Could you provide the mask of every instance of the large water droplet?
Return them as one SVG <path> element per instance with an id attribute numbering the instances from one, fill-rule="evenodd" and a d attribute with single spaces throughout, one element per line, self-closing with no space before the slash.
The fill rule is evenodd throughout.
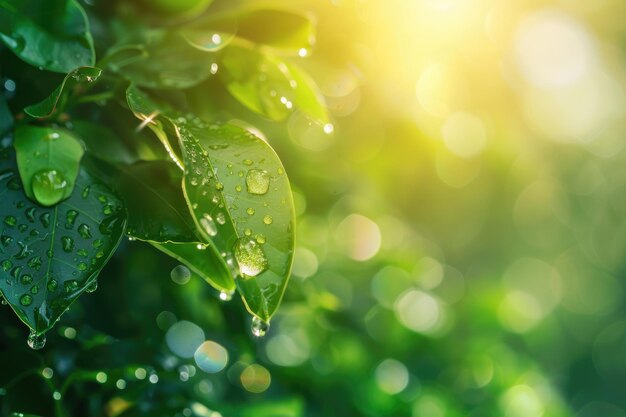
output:
<path id="1" fill-rule="evenodd" d="M 233 296 L 233 292 L 229 292 L 221 291 L 219 295 L 220 300 L 225 301 L 229 301 L 231 300 Z"/>
<path id="2" fill-rule="evenodd" d="M 41 205 L 50 206 L 56 204 L 63 199 L 65 191 L 68 185 L 67 181 L 62 174 L 52 169 L 45 169 L 37 172 L 33 177 L 31 185 L 35 198 Z"/>
<path id="3" fill-rule="evenodd" d="M 84 290 L 88 293 L 92 293 L 96 291 L 98 287 L 98 283 L 97 280 L 95 280 Z"/>
<path id="4" fill-rule="evenodd" d="M 46 341 L 46 338 L 44 334 L 39 334 L 41 335 L 36 334 L 32 329 L 27 339 L 27 343 L 30 348 L 36 350 L 42 349 L 45 345 Z"/>
<path id="5" fill-rule="evenodd" d="M 236 241 L 234 248 L 234 255 L 239 267 L 239 269 L 244 278 L 249 277 L 254 277 L 268 268 L 268 261 L 261 247 L 257 243 L 256 241 L 248 237 L 242 237 Z"/>
<path id="6" fill-rule="evenodd" d="M 248 193 L 252 194 L 261 195 L 266 194 L 269 188 L 270 182 L 270 178 L 269 173 L 265 170 L 254 169 L 250 169 L 246 176 L 246 185 Z"/>
<path id="7" fill-rule="evenodd" d="M 270 324 L 266 322 L 255 316 L 252 319 L 251 331 L 254 336 L 257 337 L 261 337 L 265 336 L 268 330 L 269 330 Z"/>
<path id="8" fill-rule="evenodd" d="M 273 220 L 272 216 L 270 215 L 265 215 L 263 219 L 263 222 L 267 225 L 268 225 L 272 224 Z"/>

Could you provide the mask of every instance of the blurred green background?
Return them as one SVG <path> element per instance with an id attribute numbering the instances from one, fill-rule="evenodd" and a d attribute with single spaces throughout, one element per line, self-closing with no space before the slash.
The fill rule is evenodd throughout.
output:
<path id="1" fill-rule="evenodd" d="M 335 122 L 331 136 L 293 117 L 284 126 L 271 123 L 226 102 L 217 106 L 223 115 L 255 124 L 281 156 L 293 185 L 298 219 L 298 240 L 292 278 L 282 306 L 265 338 L 251 337 L 249 320 L 239 299 L 222 303 L 200 279 L 180 274 L 176 262 L 137 242 L 125 242 L 101 276 L 99 291 L 80 300 L 65 317 L 41 354 L 14 342 L 25 340 L 26 332 L 8 310 L 0 316 L 0 410 L 62 415 L 239 416 L 584 417 L 626 417 L 626 336 L 624 285 L 626 242 L 626 55 L 626 3 L 622 0 L 301 0 L 278 3 L 314 13 L 319 31 L 315 49 L 299 62 L 319 84 Z"/>

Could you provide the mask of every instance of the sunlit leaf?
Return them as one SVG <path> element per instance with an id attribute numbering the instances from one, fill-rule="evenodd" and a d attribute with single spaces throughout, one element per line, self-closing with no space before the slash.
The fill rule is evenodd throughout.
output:
<path id="1" fill-rule="evenodd" d="M 24 184 L 25 193 L 30 198 L 45 206 L 51 206 L 68 197 L 72 194 L 76 177 L 79 169 L 79 164 L 84 152 L 83 146 L 77 138 L 67 130 L 25 125 L 20 125 L 15 130 L 14 144 L 17 154 L 17 158 L 20 175 Z"/>
<path id="2" fill-rule="evenodd" d="M 323 125 L 327 124 L 329 119 L 322 97 L 313 81 L 302 71 L 293 64 L 287 64 L 276 57 L 260 51 L 238 46 L 230 46 L 223 51 L 220 74 L 229 92 L 240 102 L 251 110 L 277 121 L 283 121 L 297 109 L 315 121 Z"/>
<path id="3" fill-rule="evenodd" d="M 25 112 L 31 116 L 37 118 L 51 118 L 57 115 L 64 110 L 65 106 L 70 95 L 75 88 L 82 84 L 88 84 L 98 79 L 102 71 L 101 69 L 93 67 L 81 67 L 75 69 L 68 73 L 61 84 L 45 99 L 38 103 L 29 106 L 25 108 Z"/>
<path id="4" fill-rule="evenodd" d="M 304 12 L 284 9 L 264 8 L 256 8 L 218 15 L 211 15 L 193 22 L 184 29 L 198 34 L 204 33 L 209 45 L 217 43 L 211 41 L 211 34 L 218 33 L 224 40 L 229 40 L 235 34 L 239 38 L 258 44 L 270 47 L 284 53 L 304 55 L 308 53 L 311 47 L 315 42 L 315 26 L 312 16 Z M 216 44 L 223 46 L 223 42 Z"/>
<path id="5" fill-rule="evenodd" d="M 0 4 L 0 40 L 19 57 L 27 63 L 50 71 L 66 73 L 78 67 L 94 65 L 95 55 L 87 18 L 83 9 L 76 0 L 3 0 Z"/>
<path id="6" fill-rule="evenodd" d="M 188 88 L 198 84 L 212 75 L 215 70 L 213 64 L 215 63 L 213 55 L 197 49 L 189 45 L 187 41 L 180 34 L 157 31 L 146 33 L 144 53 L 135 56 L 131 59 L 126 61 L 124 65 L 113 65 L 112 69 L 139 86 L 153 88 L 175 89 Z"/>
<path id="7" fill-rule="evenodd" d="M 125 215 L 121 201 L 108 187 L 91 174 L 87 168 L 82 167 L 76 179 L 76 188 L 70 198 L 50 208 L 38 206 L 27 199 L 18 174 L 13 152 L 6 148 L 0 152 L 0 192 L 4 201 L 0 230 L 0 291 L 20 319 L 31 328 L 36 336 L 45 333 L 83 292 L 93 289 L 99 272 L 106 263 L 122 237 L 125 224 Z"/>
<path id="8" fill-rule="evenodd" d="M 221 255 L 236 277 L 237 286 L 250 312 L 264 321 L 268 321 L 276 310 L 280 302 L 290 274 L 294 243 L 294 211 L 289 183 L 279 159 L 267 143 L 241 128 L 231 125 L 206 125 L 196 120 L 181 122 L 177 119 L 176 123 L 178 130 L 186 168 L 183 189 L 199 230 Z"/>

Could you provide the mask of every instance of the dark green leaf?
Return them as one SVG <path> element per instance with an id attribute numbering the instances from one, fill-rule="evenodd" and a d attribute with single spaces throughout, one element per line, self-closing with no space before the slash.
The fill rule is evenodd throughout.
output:
<path id="1" fill-rule="evenodd" d="M 12 128 L 14 120 L 13 116 L 8 106 L 4 97 L 0 93 L 0 140 L 4 135 L 8 131 Z"/>
<path id="2" fill-rule="evenodd" d="M 143 87 L 173 89 L 187 88 L 198 84 L 211 76 L 214 71 L 214 56 L 189 45 L 182 35 L 158 31 L 154 31 L 146 33 L 145 46 L 145 53 L 128 61 L 122 66 L 113 65 L 112 69 L 136 84 Z"/>
<path id="3" fill-rule="evenodd" d="M 99 273 L 117 246 L 123 234 L 126 220 L 121 201 L 109 188 L 91 174 L 87 168 L 81 167 L 76 182 L 76 189 L 69 199 L 50 208 L 43 208 L 27 200 L 18 174 L 13 152 L 7 149 L 0 152 L 0 192 L 2 196 L 2 217 L 0 224 L 0 291 L 20 319 L 39 335 L 49 330 L 70 305 L 84 292 L 92 288 Z"/>
<path id="4" fill-rule="evenodd" d="M 66 73 L 80 66 L 92 66 L 95 61 L 95 53 L 86 15 L 81 6 L 74 0 L 3 0 L 0 4 L 0 40 L 20 58 L 30 64 L 50 71 Z"/>
<path id="5" fill-rule="evenodd" d="M 15 131 L 14 144 L 17 154 L 18 165 L 21 178 L 25 185 L 24 189 L 27 196 L 45 206 L 50 206 L 55 204 L 71 195 L 79 168 L 79 164 L 84 152 L 83 147 L 79 139 L 66 130 L 51 128 L 22 125 L 17 127 Z"/>
<path id="6" fill-rule="evenodd" d="M 260 51 L 234 45 L 225 49 L 222 56 L 221 77 L 230 93 L 241 103 L 253 111 L 263 115 L 273 120 L 282 121 L 297 110 L 307 115 L 318 124 L 325 125 L 329 123 L 329 118 L 322 97 L 313 81 L 301 70 L 293 64 L 290 65 L 271 55 Z"/>
<path id="7" fill-rule="evenodd" d="M 249 311 L 264 321 L 269 321 L 279 305 L 290 274 L 294 245 L 294 228 L 295 216 L 289 183 L 279 159 L 267 143 L 239 127 L 232 125 L 204 125 L 196 119 L 182 123 L 176 119 L 186 169 L 183 184 L 183 189 L 199 230 L 223 257 L 236 279 L 237 286 Z"/>
<path id="8" fill-rule="evenodd" d="M 130 236 L 140 240 L 158 242 L 195 242 L 199 239 L 195 236 L 195 225 L 191 217 L 181 189 L 182 172 L 174 165 L 164 161 L 154 161 L 152 162 L 142 162 L 126 167 L 121 167 L 122 174 L 120 178 L 118 188 L 125 201 L 128 213 L 128 224 L 127 231 Z"/>
<path id="9" fill-rule="evenodd" d="M 31 105 L 25 108 L 25 112 L 31 116 L 37 118 L 51 118 L 57 115 L 64 110 L 68 98 L 73 91 L 81 84 L 88 84 L 95 81 L 100 75 L 103 70 L 93 67 L 81 67 L 73 70 L 65 77 L 63 81 L 47 98 L 36 104 Z"/>
<path id="10" fill-rule="evenodd" d="M 208 283 L 222 294 L 227 300 L 235 290 L 235 283 L 228 270 L 221 261 L 218 253 L 216 253 L 213 247 L 200 242 L 180 243 L 164 243 L 150 242 L 153 246 L 184 264 L 192 271 L 201 277 Z"/>
<path id="11" fill-rule="evenodd" d="M 72 120 L 73 130 L 81 139 L 84 143 L 87 151 L 93 156 L 104 161 L 115 164 L 130 164 L 138 160 L 138 156 L 131 150 L 125 146 L 123 141 L 108 128 L 100 124 L 84 120 L 76 120 Z"/>

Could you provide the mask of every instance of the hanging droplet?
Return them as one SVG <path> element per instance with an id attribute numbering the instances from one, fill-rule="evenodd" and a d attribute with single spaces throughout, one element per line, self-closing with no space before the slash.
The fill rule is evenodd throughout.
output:
<path id="1" fill-rule="evenodd" d="M 45 345 L 46 341 L 46 338 L 44 334 L 39 334 L 39 335 L 33 330 L 31 330 L 27 340 L 27 343 L 30 348 L 36 350 L 42 349 Z"/>
<path id="2" fill-rule="evenodd" d="M 269 174 L 266 170 L 252 169 L 247 172 L 245 181 L 246 181 L 247 192 L 251 194 L 259 195 L 263 195 L 267 193 L 270 185 L 270 178 Z"/>
<path id="3" fill-rule="evenodd" d="M 255 316 L 252 319 L 251 331 L 254 336 L 257 337 L 264 337 L 269 329 L 270 325 L 268 322 L 264 321 L 259 318 Z"/>
<path id="4" fill-rule="evenodd" d="M 240 271 L 244 278 L 251 277 L 255 277 L 268 268 L 268 262 L 262 248 L 257 243 L 255 240 L 249 237 L 242 237 L 237 240 L 234 247 L 234 255 Z"/>
<path id="5" fill-rule="evenodd" d="M 98 287 L 98 283 L 97 280 L 95 280 L 84 290 L 88 293 L 92 293 L 96 291 Z"/>
<path id="6" fill-rule="evenodd" d="M 233 292 L 229 292 L 221 291 L 219 295 L 220 300 L 225 301 L 229 301 L 231 300 L 233 296 Z"/>
<path id="7" fill-rule="evenodd" d="M 68 185 L 67 181 L 62 174 L 53 169 L 43 169 L 34 174 L 31 185 L 36 200 L 43 206 L 51 206 L 56 204 L 62 200 Z"/>

